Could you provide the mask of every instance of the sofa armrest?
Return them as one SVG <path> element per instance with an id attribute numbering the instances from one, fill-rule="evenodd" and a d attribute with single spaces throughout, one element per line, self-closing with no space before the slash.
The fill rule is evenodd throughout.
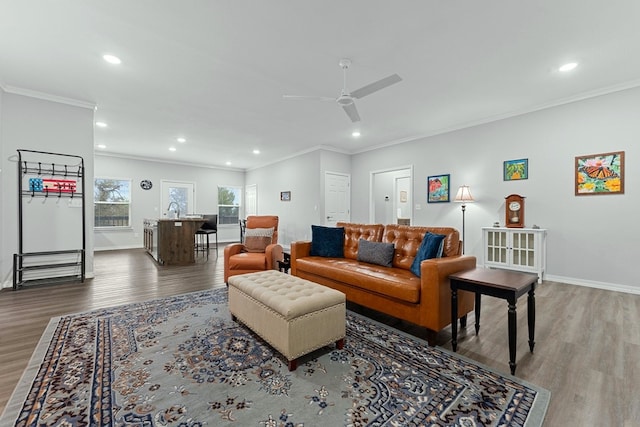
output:
<path id="1" fill-rule="evenodd" d="M 421 263 L 421 287 L 420 302 L 424 309 L 422 314 L 425 318 L 426 323 L 436 326 L 439 331 L 451 323 L 451 297 L 449 275 L 476 267 L 476 256 L 463 255 L 426 260 Z M 473 309 L 475 299 L 473 293 L 460 290 L 458 300 L 458 312 L 461 317 Z"/>
<path id="2" fill-rule="evenodd" d="M 305 257 L 310 256 L 311 245 L 311 241 L 298 241 L 294 242 L 291 242 L 291 274 L 296 276 L 297 270 L 297 259 Z"/>
<path id="3" fill-rule="evenodd" d="M 284 258 L 282 245 L 278 244 L 269 244 L 265 249 L 265 254 L 267 266 L 267 270 L 278 269 L 278 261 L 282 261 Z"/>

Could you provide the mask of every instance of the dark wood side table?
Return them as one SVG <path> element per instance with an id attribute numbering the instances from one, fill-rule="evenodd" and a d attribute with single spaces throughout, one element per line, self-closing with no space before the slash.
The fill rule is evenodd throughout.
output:
<path id="1" fill-rule="evenodd" d="M 528 292 L 528 318 L 529 348 L 532 353 L 535 343 L 534 339 L 535 321 L 535 287 L 539 277 L 535 274 L 495 269 L 476 268 L 450 275 L 452 328 L 452 346 L 454 353 L 457 349 L 457 290 L 463 290 L 475 292 L 475 324 L 476 336 L 479 332 L 480 324 L 481 298 L 482 294 L 504 299 L 508 301 L 508 328 L 510 365 L 511 375 L 515 374 L 516 366 L 516 343 L 517 333 L 516 310 L 516 301 L 521 296 Z"/>

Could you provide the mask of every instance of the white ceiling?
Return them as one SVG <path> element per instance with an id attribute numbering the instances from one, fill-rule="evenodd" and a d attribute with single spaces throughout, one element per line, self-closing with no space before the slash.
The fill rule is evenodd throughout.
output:
<path id="1" fill-rule="evenodd" d="M 95 128 L 95 144 L 104 144 L 108 153 L 216 166 L 248 169 L 321 146 L 349 153 L 434 134 L 640 84 L 640 2 L 636 0 L 458 0 L 373 1 L 369 0 L 274 0 L 266 1 L 218 0 L 93 0 L 0 0 L 0 83 L 6 91 L 20 93 L 37 92 L 97 105 L 96 120 L 107 122 L 107 129 Z M 283 100 L 284 94 L 338 97 L 344 81 L 338 62 L 343 56 L 354 61 L 348 72 L 348 89 L 353 90 L 397 72 L 402 81 L 355 102 L 363 121 L 353 124 L 339 106 L 330 102 Z M 573 73 L 559 73 L 557 67 L 572 60 L 581 63 Z M 119 56 L 123 62 L 117 67 L 101 60 L 105 52 Z M 357 127 L 363 134 L 357 141 L 349 135 Z M 175 141 L 181 135 L 188 140 L 183 145 Z M 256 147 L 261 155 L 250 153 Z"/>

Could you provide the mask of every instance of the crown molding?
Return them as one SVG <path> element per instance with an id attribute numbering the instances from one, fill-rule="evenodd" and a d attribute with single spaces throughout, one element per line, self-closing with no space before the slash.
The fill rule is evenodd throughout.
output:
<path id="1" fill-rule="evenodd" d="M 560 106 L 606 95 L 634 88 L 640 87 L 640 79 L 638 79 L 585 92 L 541 104 L 530 106 L 520 110 L 516 110 L 479 119 L 446 127 L 422 134 L 391 141 L 362 149 L 353 151 L 353 154 L 358 154 L 378 149 L 435 136 L 494 122 Z"/>
<path id="2" fill-rule="evenodd" d="M 229 171 L 244 172 L 245 170 L 241 168 L 223 167 L 200 163 L 170 160 L 142 156 L 128 155 L 104 151 L 94 151 L 94 156 L 99 156 L 143 161 L 166 164 L 186 166 Z"/>
<path id="3" fill-rule="evenodd" d="M 8 85 L 2 87 L 5 92 L 29 97 L 78 107 L 95 110 L 97 106 L 96 104 L 91 102 L 69 98 L 42 92 Z"/>

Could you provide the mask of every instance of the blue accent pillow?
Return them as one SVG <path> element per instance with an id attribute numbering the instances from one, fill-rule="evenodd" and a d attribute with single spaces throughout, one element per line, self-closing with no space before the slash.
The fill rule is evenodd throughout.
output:
<path id="1" fill-rule="evenodd" d="M 414 260 L 410 269 L 416 276 L 421 277 L 420 265 L 423 260 L 436 258 L 442 255 L 443 242 L 446 236 L 429 232 L 427 232 L 424 237 L 422 242 L 417 252 Z"/>
<path id="2" fill-rule="evenodd" d="M 391 243 L 377 242 L 373 242 L 363 239 L 359 239 L 357 258 L 358 261 L 366 262 L 379 265 L 386 267 L 392 267 L 394 252 L 394 245 Z"/>
<path id="3" fill-rule="evenodd" d="M 344 256 L 344 227 L 328 227 L 312 225 L 312 240 L 310 254 L 312 256 L 332 257 L 343 258 Z"/>

